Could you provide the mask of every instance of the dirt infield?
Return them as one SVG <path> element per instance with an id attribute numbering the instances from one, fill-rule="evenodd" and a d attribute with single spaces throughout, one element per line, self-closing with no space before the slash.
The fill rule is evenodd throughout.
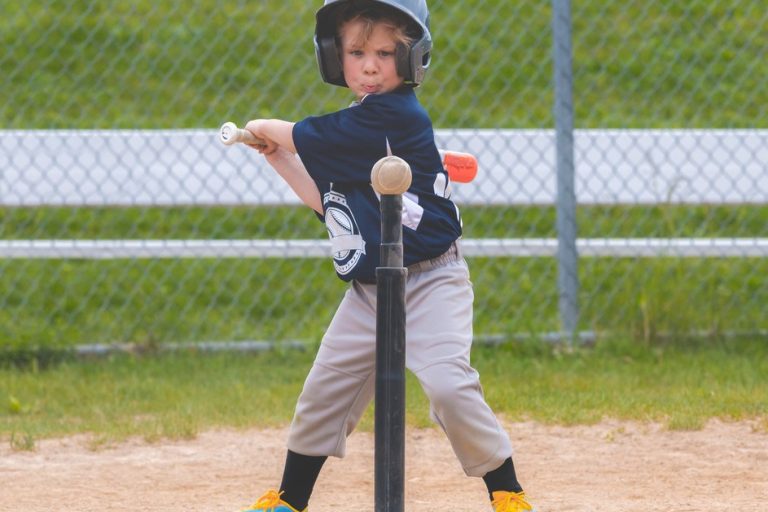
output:
<path id="1" fill-rule="evenodd" d="M 646 512 L 650 510 L 685 512 L 723 510 L 768 511 L 768 433 L 752 424 L 713 422 L 700 431 L 668 431 L 656 425 L 606 422 L 595 426 L 564 427 L 527 423 L 507 423 L 516 451 L 515 462 L 524 487 L 541 512 Z M 193 440 L 149 444 L 133 441 L 93 452 L 84 437 L 39 442 L 34 452 L 12 451 L 6 442 L 0 449 L 0 511 L 54 511 L 186 511 L 235 511 L 250 503 L 264 489 L 277 483 L 283 462 L 286 430 L 215 431 L 203 433 Z M 410 430 L 407 436 L 406 461 L 406 509 L 410 512 L 448 510 L 456 512 L 489 510 L 482 480 L 465 478 L 442 432 L 435 430 Z M 321 475 L 310 507 L 314 511 L 360 512 L 373 511 L 373 435 L 358 432 L 350 438 L 346 459 L 330 459 Z"/>

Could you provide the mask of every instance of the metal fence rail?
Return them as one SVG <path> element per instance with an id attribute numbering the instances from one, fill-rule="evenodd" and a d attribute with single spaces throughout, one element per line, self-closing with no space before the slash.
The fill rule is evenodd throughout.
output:
<path id="1" fill-rule="evenodd" d="M 455 2 L 429 1 L 435 44 L 433 63 L 419 95 L 434 120 L 438 146 L 477 154 L 481 169 L 477 182 L 453 187 L 464 217 L 465 243 L 477 291 L 476 332 L 500 337 L 573 330 L 618 333 L 647 339 L 660 332 L 767 332 L 768 268 L 768 91 L 763 84 L 768 13 L 757 0 L 677 3 L 473 0 Z M 320 83 L 312 48 L 314 2 L 127 2 L 89 0 L 28 2 L 0 0 L 0 33 L 4 48 L 0 63 L 0 347 L 88 343 L 319 338 L 342 288 L 328 267 L 323 229 L 253 151 L 218 146 L 214 130 L 223 121 L 265 116 L 294 119 L 339 108 L 350 101 L 345 91 Z M 562 310 L 563 292 L 568 294 L 572 309 Z"/>
<path id="2" fill-rule="evenodd" d="M 202 240 L 198 239 L 144 240 L 62 240 L 0 240 L 0 258 L 37 259 L 72 259 L 91 260 L 152 258 L 156 259 L 197 258 L 328 258 L 331 252 L 331 244 L 326 240 L 276 240 Z M 580 257 L 638 258 L 643 257 L 705 258 L 768 258 L 768 238 L 599 238 L 576 239 L 576 247 Z M 464 256 L 493 258 L 504 257 L 557 257 L 558 239 L 516 238 L 486 239 L 463 239 L 461 243 Z"/>

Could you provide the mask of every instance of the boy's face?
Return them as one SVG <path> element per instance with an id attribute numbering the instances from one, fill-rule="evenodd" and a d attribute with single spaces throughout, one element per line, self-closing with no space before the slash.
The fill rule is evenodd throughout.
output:
<path id="1" fill-rule="evenodd" d="M 364 41 L 362 35 L 364 24 L 358 20 L 352 20 L 341 27 L 342 62 L 344 77 L 348 86 L 356 95 L 359 100 L 368 94 L 379 94 L 393 91 L 403 83 L 403 78 L 397 75 L 395 54 L 396 48 L 396 43 L 392 32 L 385 26 L 381 24 L 375 24 L 369 38 Z"/>

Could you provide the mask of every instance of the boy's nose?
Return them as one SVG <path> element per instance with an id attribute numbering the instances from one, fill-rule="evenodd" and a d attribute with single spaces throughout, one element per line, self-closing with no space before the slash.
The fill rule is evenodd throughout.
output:
<path id="1" fill-rule="evenodd" d="M 373 73 L 375 72 L 377 68 L 376 64 L 372 58 L 366 58 L 363 64 L 363 68 L 364 72 L 369 73 Z"/>

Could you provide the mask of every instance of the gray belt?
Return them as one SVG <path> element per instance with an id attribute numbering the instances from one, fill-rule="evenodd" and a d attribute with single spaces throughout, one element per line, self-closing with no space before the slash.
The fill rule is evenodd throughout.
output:
<path id="1" fill-rule="evenodd" d="M 453 262 L 460 261 L 463 257 L 457 241 L 454 241 L 448 249 L 448 250 L 439 256 L 412 264 L 406 267 L 409 275 L 427 271 L 444 266 Z M 370 279 L 356 279 L 357 282 L 364 284 L 376 284 L 376 280 L 375 277 Z"/>

